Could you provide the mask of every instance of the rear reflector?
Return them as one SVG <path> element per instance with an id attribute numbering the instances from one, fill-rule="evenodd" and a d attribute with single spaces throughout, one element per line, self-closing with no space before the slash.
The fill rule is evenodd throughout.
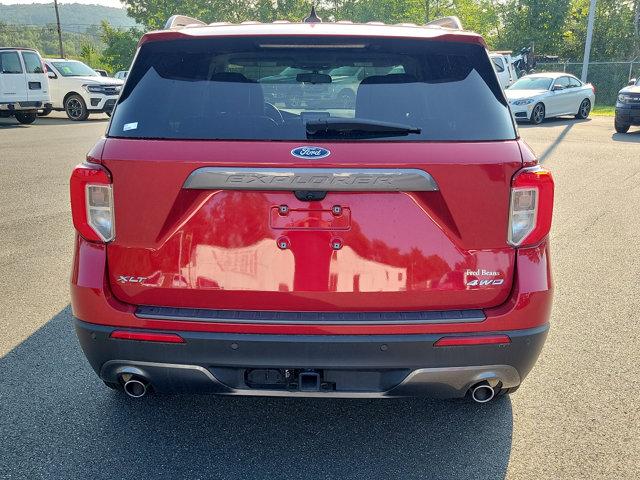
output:
<path id="1" fill-rule="evenodd" d="M 473 345 L 496 344 L 506 344 L 511 343 L 510 337 L 506 335 L 490 335 L 488 336 L 474 336 L 464 337 L 460 336 L 456 337 L 444 337 L 435 342 L 434 346 L 438 347 L 445 346 L 468 346 Z"/>
<path id="2" fill-rule="evenodd" d="M 170 334 L 163 333 L 141 332 L 137 332 L 120 330 L 116 330 L 111 333 L 110 337 L 115 339 L 130 340 L 155 342 L 170 343 L 185 343 L 183 338 L 176 334 L 168 333 Z"/>

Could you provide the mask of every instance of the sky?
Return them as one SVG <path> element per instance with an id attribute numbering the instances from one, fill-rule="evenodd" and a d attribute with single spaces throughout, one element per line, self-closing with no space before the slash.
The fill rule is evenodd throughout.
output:
<path id="1" fill-rule="evenodd" d="M 70 3 L 95 4 L 112 7 L 123 7 L 119 0 L 58 0 L 59 4 Z M 45 3 L 52 3 L 54 0 L 0 0 L 0 4 L 22 4 Z"/>

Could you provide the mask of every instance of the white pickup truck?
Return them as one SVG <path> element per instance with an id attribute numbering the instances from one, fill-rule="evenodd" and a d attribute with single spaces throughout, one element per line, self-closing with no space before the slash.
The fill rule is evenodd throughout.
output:
<path id="1" fill-rule="evenodd" d="M 510 52 L 490 52 L 489 55 L 500 84 L 504 90 L 515 82 L 518 78 L 518 76 L 514 66 L 514 61 Z"/>
<path id="2" fill-rule="evenodd" d="M 44 72 L 44 64 L 39 54 L 36 50 L 25 48 L 0 48 L 0 117 L 15 117 L 17 121 L 23 124 L 32 124 L 35 120 L 38 109 L 51 107 L 47 78 Z"/>

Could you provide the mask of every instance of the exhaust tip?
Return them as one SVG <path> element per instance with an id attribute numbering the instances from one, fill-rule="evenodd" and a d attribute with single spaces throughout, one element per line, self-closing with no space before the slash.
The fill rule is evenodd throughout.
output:
<path id="1" fill-rule="evenodd" d="M 143 381 L 136 379 L 130 379 L 124 383 L 124 390 L 127 395 L 133 398 L 140 398 L 146 395 L 147 391 L 147 385 Z"/>
<path id="2" fill-rule="evenodd" d="M 481 383 L 471 388 L 471 396 L 474 401 L 478 403 L 485 403 L 491 401 L 495 395 L 495 391 L 489 384 L 485 383 Z"/>

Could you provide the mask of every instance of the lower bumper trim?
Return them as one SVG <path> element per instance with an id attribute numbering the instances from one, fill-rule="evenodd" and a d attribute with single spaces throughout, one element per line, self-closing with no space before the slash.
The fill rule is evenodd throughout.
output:
<path id="1" fill-rule="evenodd" d="M 237 334 L 177 331 L 185 343 L 165 343 L 112 338 L 111 334 L 116 328 L 86 323 L 76 319 L 75 326 L 81 346 L 91 365 L 102 379 L 110 383 L 118 382 L 123 374 L 137 375 L 147 380 L 155 391 L 162 393 L 214 393 L 227 395 L 351 397 L 355 398 L 425 396 L 454 398 L 464 396 L 473 384 L 484 381 L 507 388 L 518 386 L 532 368 L 543 346 L 548 330 L 548 324 L 531 329 L 499 331 L 493 335 L 509 335 L 511 343 L 456 346 L 435 346 L 442 334 L 401 335 L 303 335 Z M 319 374 L 322 386 L 319 391 L 301 391 L 300 375 Z M 135 330 L 139 332 L 153 332 L 149 330 Z"/>
<path id="2" fill-rule="evenodd" d="M 522 379 L 514 367 L 506 365 L 493 365 L 437 368 L 424 368 L 413 370 L 397 385 L 385 391 L 307 391 L 243 388 L 232 388 L 216 378 L 210 370 L 197 365 L 167 364 L 163 363 L 117 360 L 112 360 L 105 363 L 100 372 L 100 377 L 107 382 L 117 383 L 120 376 L 128 374 L 145 378 L 155 391 L 162 393 L 179 393 L 183 391 L 227 395 L 344 398 L 386 398 L 424 396 L 439 398 L 448 398 L 463 397 L 472 385 L 485 381 L 492 385 L 500 383 L 502 388 L 510 388 L 519 385 Z"/>

